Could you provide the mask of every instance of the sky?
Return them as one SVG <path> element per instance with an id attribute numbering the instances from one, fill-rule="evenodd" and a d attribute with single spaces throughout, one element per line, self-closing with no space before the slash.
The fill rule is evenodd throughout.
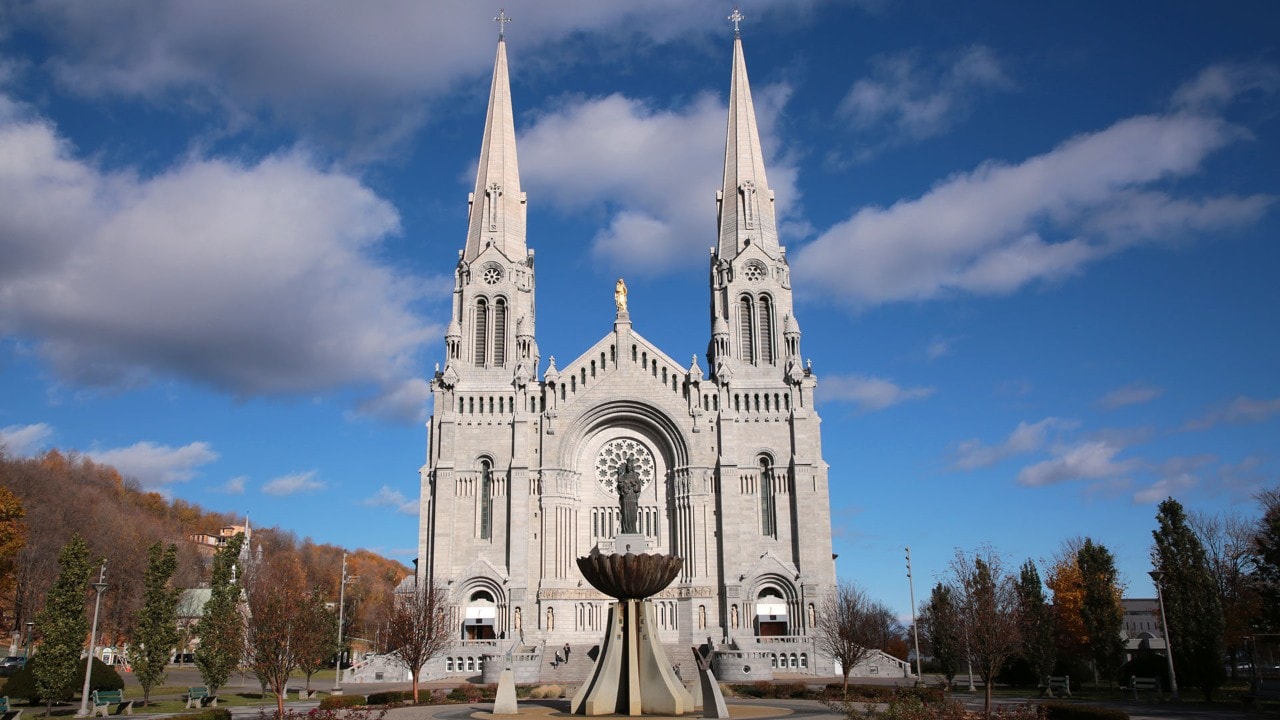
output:
<path id="1" fill-rule="evenodd" d="M 742 3 L 742 39 L 796 295 L 804 355 L 813 361 L 830 483 L 837 572 L 906 616 L 911 611 L 903 548 L 911 546 L 916 598 L 925 598 L 956 553 L 990 545 L 1012 565 L 1048 562 L 1068 539 L 1088 536 L 1113 551 L 1129 596 L 1152 596 L 1149 558 L 1157 504 L 1171 495 L 1193 512 L 1257 515 L 1254 492 L 1277 485 L 1280 429 L 1280 246 L 1280 6 L 1271 1 L 1070 3 L 761 0 Z M 412 561 L 431 372 L 442 360 L 454 264 L 462 246 L 497 38 L 493 9 L 470 1 L 280 2 L 177 0 L 125 3 L 0 1 L 0 439 L 13 457 L 59 448 L 114 465 L 145 488 L 322 541 Z M 707 251 L 714 243 L 733 37 L 729 3 L 505 0 L 507 41 L 530 245 L 537 252 L 539 349 L 566 364 L 612 329 L 614 279 L 626 277 L 634 329 L 678 359 L 704 353 L 710 332 Z"/>

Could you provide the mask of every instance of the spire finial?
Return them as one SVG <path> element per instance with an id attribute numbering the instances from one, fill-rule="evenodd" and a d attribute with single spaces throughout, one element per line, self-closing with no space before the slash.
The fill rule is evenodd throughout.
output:
<path id="1" fill-rule="evenodd" d="M 512 18 L 511 18 L 505 14 L 505 9 L 500 9 L 499 14 L 494 19 L 495 22 L 499 23 L 499 38 L 501 41 L 504 37 L 505 29 L 505 24 L 511 22 Z"/>
<path id="2" fill-rule="evenodd" d="M 727 19 L 734 23 L 735 38 L 740 37 L 740 22 L 746 18 L 742 15 L 738 7 L 735 7 L 731 15 Z"/>

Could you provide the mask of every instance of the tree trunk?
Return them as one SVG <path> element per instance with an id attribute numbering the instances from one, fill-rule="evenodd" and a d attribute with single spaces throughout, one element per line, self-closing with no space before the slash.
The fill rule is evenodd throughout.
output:
<path id="1" fill-rule="evenodd" d="M 276 695 L 277 712 L 276 717 L 279 718 L 284 718 L 284 694 L 281 692 L 277 692 Z"/>
<path id="2" fill-rule="evenodd" d="M 419 700 L 419 670 L 415 670 L 411 671 L 413 699 L 415 705 L 417 705 Z"/>
<path id="3" fill-rule="evenodd" d="M 851 668 L 843 668 L 843 676 L 842 697 L 847 697 L 848 678 Z"/>
<path id="4" fill-rule="evenodd" d="M 984 694 L 985 698 L 984 705 L 984 717 L 989 719 L 992 715 L 992 682 L 987 681 L 984 677 Z M 994 681 L 994 674 L 992 678 Z"/>

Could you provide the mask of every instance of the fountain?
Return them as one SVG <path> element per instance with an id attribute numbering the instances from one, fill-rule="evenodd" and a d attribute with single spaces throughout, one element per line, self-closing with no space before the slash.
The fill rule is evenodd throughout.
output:
<path id="1" fill-rule="evenodd" d="M 606 624 L 606 631 L 590 680 L 582 685 L 572 702 L 571 713 L 595 716 L 612 714 L 635 715 L 650 714 L 681 715 L 695 710 L 693 698 L 677 677 L 658 639 L 651 597 L 666 588 L 679 574 L 684 560 L 675 556 L 645 553 L 645 537 L 637 532 L 638 502 L 641 480 L 629 458 L 619 470 L 617 486 L 621 505 L 621 531 L 615 539 L 613 554 L 605 554 L 594 548 L 589 555 L 577 559 L 578 567 L 593 587 L 617 600 L 610 608 Z"/>

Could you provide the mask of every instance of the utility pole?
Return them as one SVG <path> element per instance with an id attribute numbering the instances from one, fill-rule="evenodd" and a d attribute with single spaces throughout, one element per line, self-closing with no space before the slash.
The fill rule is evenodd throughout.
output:
<path id="1" fill-rule="evenodd" d="M 1171 689 L 1171 696 L 1174 701 L 1179 701 L 1180 698 L 1174 666 L 1170 630 L 1163 602 L 1162 583 L 1163 571 L 1156 570 L 1149 573 L 1157 590 L 1162 624 Z"/>
<path id="2" fill-rule="evenodd" d="M 918 625 L 916 611 L 916 602 L 914 598 L 914 587 L 910 548 L 908 545 L 905 549 L 906 555 L 907 575 L 909 582 L 912 616 L 912 626 L 917 672 L 916 685 L 923 685 L 923 680 L 921 660 L 918 637 Z"/>
<path id="3" fill-rule="evenodd" d="M 86 658 L 86 668 L 82 692 L 81 706 L 76 717 L 89 717 L 89 711 L 88 707 L 91 681 L 92 662 L 94 658 L 96 635 L 100 606 L 101 594 L 109 585 L 105 583 L 106 563 L 104 559 L 101 567 L 99 581 L 92 584 L 96 591 L 95 604 L 88 654 Z"/>
<path id="4" fill-rule="evenodd" d="M 343 691 L 341 687 L 343 648 L 342 642 L 343 638 L 344 609 L 345 601 L 345 586 L 358 579 L 358 576 L 347 576 L 347 554 L 344 550 L 340 579 L 340 592 L 338 626 L 338 650 L 336 666 L 335 683 L 330 693 L 336 695 L 341 695 Z"/>

